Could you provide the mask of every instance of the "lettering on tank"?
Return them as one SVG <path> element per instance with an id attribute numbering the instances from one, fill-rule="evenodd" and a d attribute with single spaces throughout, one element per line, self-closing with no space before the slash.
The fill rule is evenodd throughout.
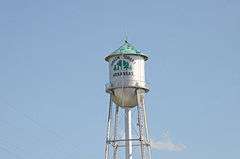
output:
<path id="1" fill-rule="evenodd" d="M 135 65 L 135 60 L 131 57 L 127 55 L 122 55 L 124 56 L 117 56 L 112 60 L 111 65 L 113 72 L 113 77 L 122 76 L 133 76 L 133 74 L 132 67 L 134 63 Z"/>

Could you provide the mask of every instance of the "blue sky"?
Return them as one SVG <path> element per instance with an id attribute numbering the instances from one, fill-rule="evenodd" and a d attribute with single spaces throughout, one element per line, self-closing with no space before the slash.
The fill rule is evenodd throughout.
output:
<path id="1" fill-rule="evenodd" d="M 9 0 L 0 2 L 0 137 L 0 158 L 9 159 L 81 159 L 85 158 L 94 159 L 103 158 L 108 96 L 104 90 L 104 84 L 108 82 L 108 66 L 104 60 L 105 56 L 119 47 L 122 43 L 125 33 L 127 33 L 129 41 L 142 51 L 147 53 L 150 58 L 146 65 L 147 75 L 147 81 L 151 84 L 151 89 L 146 98 L 150 133 L 153 139 L 158 139 L 166 128 L 170 133 L 173 141 L 187 146 L 186 150 L 179 152 L 159 151 L 153 150 L 153 159 L 163 158 L 168 159 L 239 158 L 240 135 L 240 52 L 240 2 L 236 0 L 203 0 L 199 1 L 181 0 L 151 0 L 113 1 L 51 0 L 32 1 L 28 0 Z"/>

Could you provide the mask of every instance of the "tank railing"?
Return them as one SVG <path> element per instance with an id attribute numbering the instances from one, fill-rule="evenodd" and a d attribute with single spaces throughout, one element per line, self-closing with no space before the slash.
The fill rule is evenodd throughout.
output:
<path id="1" fill-rule="evenodd" d="M 123 80 L 125 81 L 114 82 L 114 85 L 113 83 L 109 83 L 105 85 L 106 90 L 107 89 L 117 87 L 141 87 L 149 89 L 147 88 L 149 88 L 149 84 L 144 81 L 134 80 Z"/>

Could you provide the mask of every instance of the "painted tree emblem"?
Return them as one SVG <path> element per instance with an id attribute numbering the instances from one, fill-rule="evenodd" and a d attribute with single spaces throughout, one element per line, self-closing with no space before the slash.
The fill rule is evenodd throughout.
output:
<path id="1" fill-rule="evenodd" d="M 123 70 L 132 70 L 132 68 L 128 61 L 122 60 L 118 60 L 116 64 L 115 64 L 113 69 L 114 71 Z"/>

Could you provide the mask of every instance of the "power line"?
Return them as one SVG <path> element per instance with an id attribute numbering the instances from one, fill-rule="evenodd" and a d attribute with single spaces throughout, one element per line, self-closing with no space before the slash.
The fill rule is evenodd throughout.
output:
<path id="1" fill-rule="evenodd" d="M 15 157 L 13 158 L 19 159 L 23 159 L 20 155 L 11 151 L 7 148 L 0 146 L 0 149 L 4 151 L 13 156 Z"/>
<path id="2" fill-rule="evenodd" d="M 23 152 L 24 150 L 24 148 L 23 148 L 18 145 L 14 145 L 9 142 L 6 140 L 4 140 L 0 138 L 0 145 L 4 146 L 2 145 L 6 144 L 7 146 L 4 147 L 8 147 L 12 147 L 14 150 Z M 11 146 L 9 146 L 9 145 L 10 145 Z"/>
<path id="3" fill-rule="evenodd" d="M 23 112 L 18 111 L 13 104 L 11 104 L 6 100 L 2 97 L 0 95 L 0 99 L 3 103 L 14 111 L 21 114 L 22 116 L 30 121 L 37 126 L 42 129 L 44 129 L 49 133 L 53 135 L 58 139 L 64 142 L 66 141 L 66 138 L 62 135 L 55 131 L 41 124 L 37 121 L 27 114 Z M 80 152 L 79 149 L 79 147 L 73 144 L 68 143 L 70 144 L 69 145 L 78 152 Z"/>
<path id="4" fill-rule="evenodd" d="M 5 144 L 17 151 L 26 152 L 25 150 L 27 149 L 23 147 L 21 147 L 18 145 L 16 145 L 16 141 L 14 146 L 11 142 L 10 142 L 6 139 L 8 138 L 0 138 L 0 145 Z M 15 125 L 10 122 L 6 120 L 0 119 L 0 122 L 1 123 L 6 124 L 4 125 L 10 128 L 14 128 L 16 129 L 16 133 L 17 131 L 19 135 L 20 133 L 22 129 L 21 129 Z M 33 134 L 31 134 L 34 140 L 34 141 L 30 143 L 33 143 L 35 146 L 40 140 L 41 139 L 37 136 L 33 136 Z M 30 137 L 29 133 L 28 135 L 28 139 Z M 1 126 L 2 126 L 1 124 L 0 125 Z"/>

